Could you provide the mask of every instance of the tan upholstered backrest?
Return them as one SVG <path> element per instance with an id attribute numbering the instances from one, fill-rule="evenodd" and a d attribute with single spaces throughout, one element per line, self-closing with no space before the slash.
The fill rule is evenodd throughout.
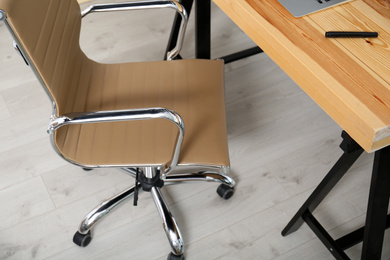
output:
<path id="1" fill-rule="evenodd" d="M 29 56 L 57 106 L 57 114 L 63 114 L 71 111 L 64 111 L 65 109 L 71 86 L 77 84 L 78 77 L 84 62 L 90 62 L 82 52 L 79 45 L 79 39 L 81 24 L 81 20 L 80 7 L 76 0 L 0 0 L 0 9 L 4 11 L 6 15 L 7 21 L 19 40 L 23 48 Z"/>

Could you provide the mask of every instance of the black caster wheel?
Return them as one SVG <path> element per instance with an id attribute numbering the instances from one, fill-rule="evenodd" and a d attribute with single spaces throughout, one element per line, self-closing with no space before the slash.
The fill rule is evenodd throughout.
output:
<path id="1" fill-rule="evenodd" d="M 168 256 L 167 260 L 184 260 L 185 258 L 184 259 L 184 254 L 178 255 L 176 255 L 171 252 Z"/>
<path id="2" fill-rule="evenodd" d="M 90 243 L 92 239 L 91 233 L 89 230 L 87 234 L 82 234 L 78 232 L 76 232 L 73 238 L 73 242 L 77 245 L 81 247 L 85 247 Z"/>
<path id="3" fill-rule="evenodd" d="M 225 184 L 222 184 L 218 187 L 217 192 L 221 198 L 225 199 L 225 200 L 229 199 L 233 196 L 234 192 L 234 188 L 232 188 L 229 186 Z"/>
<path id="4" fill-rule="evenodd" d="M 85 171 L 91 171 L 93 169 L 91 168 L 81 168 Z"/>

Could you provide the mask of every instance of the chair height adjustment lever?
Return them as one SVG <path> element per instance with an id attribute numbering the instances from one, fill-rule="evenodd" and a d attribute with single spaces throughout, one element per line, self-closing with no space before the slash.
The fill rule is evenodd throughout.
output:
<path id="1" fill-rule="evenodd" d="M 133 194 L 134 200 L 133 206 L 137 206 L 138 196 L 139 187 L 141 186 L 143 191 L 151 192 L 152 187 L 156 187 L 160 188 L 164 186 L 164 182 L 160 177 L 160 171 L 157 171 L 155 175 L 153 177 L 149 178 L 145 176 L 144 172 L 140 171 L 139 167 L 137 169 L 135 181 L 134 196 Z"/>
<path id="2" fill-rule="evenodd" d="M 139 168 L 137 168 L 136 176 L 135 180 L 135 184 L 133 197 L 134 199 L 133 206 L 137 206 L 138 196 L 138 186 L 140 182 L 139 181 Z"/>

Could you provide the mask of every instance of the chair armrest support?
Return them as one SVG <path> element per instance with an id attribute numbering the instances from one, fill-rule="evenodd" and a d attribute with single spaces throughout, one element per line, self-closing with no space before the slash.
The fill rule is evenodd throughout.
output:
<path id="1" fill-rule="evenodd" d="M 172 122 L 178 127 L 179 131 L 176 141 L 174 153 L 169 167 L 163 171 L 166 174 L 173 170 L 176 166 L 178 162 L 181 146 L 184 136 L 185 129 L 184 122 L 178 113 L 172 110 L 164 108 L 157 107 L 155 108 L 121 110 L 102 111 L 94 112 L 71 113 L 60 117 L 52 116 L 47 130 L 49 134 L 53 134 L 57 129 L 65 125 L 110 122 L 125 121 L 142 120 L 161 119 L 166 119 Z"/>
<path id="2" fill-rule="evenodd" d="M 171 8 L 175 10 L 180 14 L 182 18 L 180 28 L 176 45 L 173 50 L 169 51 L 167 55 L 167 60 L 173 60 L 179 53 L 181 49 L 188 20 L 188 15 L 185 9 L 181 4 L 176 1 L 172 0 L 144 0 L 142 1 L 138 1 L 119 3 L 114 3 L 100 4 L 92 5 L 88 7 L 81 13 L 82 17 L 83 17 L 90 13 L 97 12 L 121 11 L 132 10 L 155 9 L 167 8 Z"/>

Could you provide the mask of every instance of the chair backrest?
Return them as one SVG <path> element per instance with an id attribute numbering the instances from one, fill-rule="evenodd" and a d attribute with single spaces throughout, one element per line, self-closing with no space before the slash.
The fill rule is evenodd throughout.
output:
<path id="1" fill-rule="evenodd" d="M 16 39 L 21 50 L 27 55 L 30 60 L 30 64 L 37 73 L 47 92 L 55 103 L 58 114 L 66 113 L 67 101 L 71 96 L 73 86 L 77 84 L 78 79 L 83 63 L 90 61 L 81 50 L 79 40 L 81 25 L 81 13 L 79 5 L 76 0 L 0 0 L 0 8 L 6 16 L 5 21 Z"/>

